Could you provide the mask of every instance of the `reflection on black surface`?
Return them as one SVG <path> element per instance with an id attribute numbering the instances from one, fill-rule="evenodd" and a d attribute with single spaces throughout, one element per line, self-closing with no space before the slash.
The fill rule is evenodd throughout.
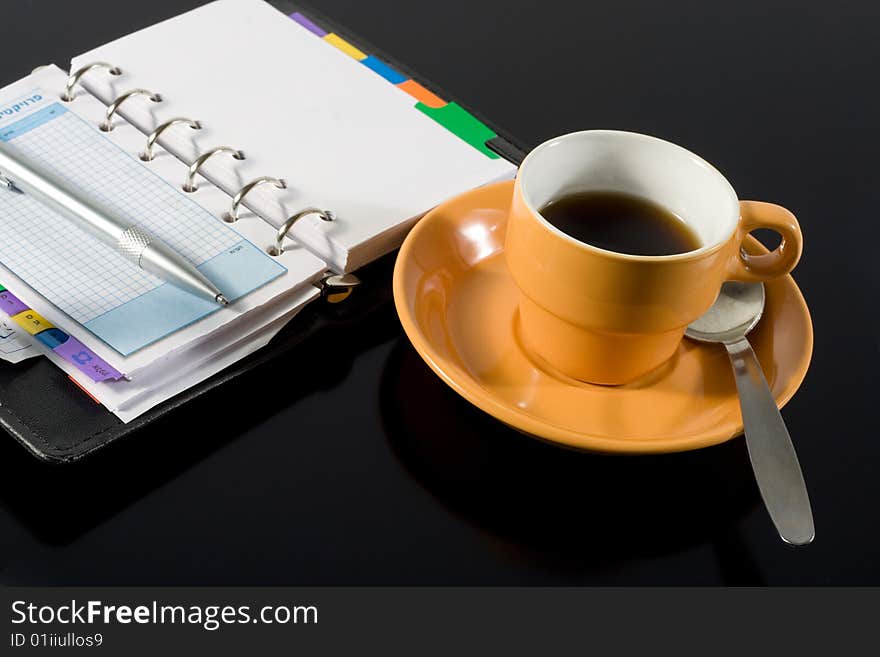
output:
<path id="1" fill-rule="evenodd" d="M 81 461 L 68 465 L 53 465 L 40 462 L 9 438 L 0 441 L 0 502 L 41 540 L 53 544 L 66 544 L 147 493 L 184 472 L 194 464 L 235 438 L 281 406 L 292 403 L 305 392 L 302 382 L 285 380 L 284 384 L 254 386 L 257 375 L 271 378 L 283 375 L 283 364 L 259 368 L 259 373 L 243 375 L 242 380 L 221 387 L 141 430 Z M 242 400 L 249 390 L 259 390 L 260 394 Z M 245 409 L 230 413 L 227 409 Z"/>
<path id="2" fill-rule="evenodd" d="M 358 331 L 351 331 L 350 324 L 327 325 L 300 345 L 177 409 L 149 425 L 78 462 L 66 465 L 47 464 L 37 460 L 7 435 L 0 442 L 0 503 L 41 541 L 56 545 L 68 544 L 90 529 L 191 467 L 266 418 L 315 390 L 331 387 L 344 378 L 357 354 L 372 345 L 388 339 L 399 329 L 392 308 L 386 303 L 383 312 L 371 312 L 358 321 Z"/>
<path id="3" fill-rule="evenodd" d="M 725 581 L 732 584 L 759 584 L 763 581 L 737 532 L 737 521 L 757 505 L 759 499 L 744 442 L 737 440 L 699 451 L 655 456 L 609 456 L 577 452 L 538 441 L 509 428 L 467 403 L 433 374 L 410 345 L 402 340 L 389 358 L 384 372 L 381 394 L 383 419 L 392 447 L 410 473 L 442 503 L 489 533 L 505 553 L 555 569 L 592 570 L 617 561 L 660 555 L 712 540 Z"/>

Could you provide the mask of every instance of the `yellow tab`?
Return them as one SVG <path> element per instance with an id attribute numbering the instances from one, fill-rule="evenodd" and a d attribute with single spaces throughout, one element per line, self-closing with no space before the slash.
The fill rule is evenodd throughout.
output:
<path id="1" fill-rule="evenodd" d="M 351 44 L 333 32 L 326 34 L 323 38 L 324 40 L 358 61 L 366 59 L 367 55 Z"/>
<path id="2" fill-rule="evenodd" d="M 25 310 L 11 317 L 12 319 L 30 334 L 35 335 L 40 332 L 53 327 L 53 325 L 34 310 Z"/>

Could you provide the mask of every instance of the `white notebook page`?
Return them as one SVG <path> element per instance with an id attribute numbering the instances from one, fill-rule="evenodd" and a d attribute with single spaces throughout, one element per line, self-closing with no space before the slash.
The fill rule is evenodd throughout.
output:
<path id="1" fill-rule="evenodd" d="M 121 66 L 124 74 L 115 78 L 97 70 L 84 77 L 84 85 L 106 103 L 130 88 L 144 87 L 163 95 L 164 103 L 153 103 L 140 97 L 124 104 L 120 112 L 146 132 L 170 117 L 187 116 L 201 121 L 205 129 L 193 132 L 184 126 L 168 131 L 161 141 L 189 163 L 207 149 L 223 144 L 244 150 L 248 158 L 240 163 L 222 155 L 207 161 L 205 175 L 232 194 L 249 179 L 266 174 L 286 179 L 291 187 L 286 193 L 260 187 L 249 199 L 249 205 L 277 226 L 300 207 L 315 205 L 335 211 L 338 220 L 333 224 L 305 220 L 294 228 L 294 236 L 339 270 L 351 270 L 395 247 L 412 221 L 443 200 L 472 188 L 514 175 L 515 167 L 501 158 L 491 159 L 416 109 L 414 98 L 378 74 L 260 0 L 221 0 L 132 34 L 74 58 L 73 68 L 101 59 Z"/>

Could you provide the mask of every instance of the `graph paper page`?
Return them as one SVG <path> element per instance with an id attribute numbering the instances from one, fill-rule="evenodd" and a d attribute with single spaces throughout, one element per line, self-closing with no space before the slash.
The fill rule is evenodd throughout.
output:
<path id="1" fill-rule="evenodd" d="M 70 186 L 149 231 L 197 266 L 231 300 L 238 299 L 283 274 L 287 270 L 263 251 L 105 137 L 57 100 L 57 94 L 36 89 L 15 98 L 0 98 L 0 140 L 9 144 L 23 159 L 64 179 Z M 138 268 L 115 251 L 28 195 L 0 189 L 0 262 L 51 303 L 121 354 L 126 356 L 218 310 L 217 305 L 187 293 Z"/>

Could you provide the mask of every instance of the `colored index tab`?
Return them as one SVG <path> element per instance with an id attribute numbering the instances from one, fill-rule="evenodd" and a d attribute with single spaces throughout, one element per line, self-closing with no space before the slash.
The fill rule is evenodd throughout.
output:
<path id="1" fill-rule="evenodd" d="M 361 63 L 369 68 L 393 84 L 397 85 L 407 79 L 404 75 L 394 69 L 389 65 L 375 56 L 371 55 L 360 61 Z"/>
<path id="2" fill-rule="evenodd" d="M 97 382 L 120 379 L 124 376 L 89 349 L 75 337 L 69 336 L 67 340 L 53 349 L 55 353 Z"/>
<path id="3" fill-rule="evenodd" d="M 27 305 L 20 301 L 17 297 L 7 290 L 0 292 L 0 309 L 8 315 L 12 316 L 29 309 Z"/>
<path id="4" fill-rule="evenodd" d="M 439 108 L 433 108 L 419 101 L 415 107 L 464 141 L 468 143 L 491 159 L 498 159 L 500 156 L 485 145 L 487 141 L 497 137 L 496 133 L 455 102 L 451 102 Z"/>
<path id="5" fill-rule="evenodd" d="M 430 108 L 440 108 L 447 104 L 445 101 L 419 83 L 412 79 L 408 79 L 396 85 L 404 91 L 414 98 Z"/>
<path id="6" fill-rule="evenodd" d="M 42 331 L 55 327 L 51 323 L 34 310 L 30 309 L 11 316 L 11 319 L 24 329 L 31 335 L 36 335 Z"/>
<path id="7" fill-rule="evenodd" d="M 299 12 L 293 12 L 289 17 L 306 29 L 320 37 L 324 37 L 328 32 L 317 25 L 306 16 Z"/>
<path id="8" fill-rule="evenodd" d="M 36 339 L 46 346 L 48 349 L 53 350 L 68 340 L 69 336 L 59 329 L 54 327 L 42 331 L 35 335 Z"/>
<path id="9" fill-rule="evenodd" d="M 367 56 L 366 54 L 336 34 L 331 32 L 323 37 L 325 41 L 358 61 L 364 60 Z"/>

